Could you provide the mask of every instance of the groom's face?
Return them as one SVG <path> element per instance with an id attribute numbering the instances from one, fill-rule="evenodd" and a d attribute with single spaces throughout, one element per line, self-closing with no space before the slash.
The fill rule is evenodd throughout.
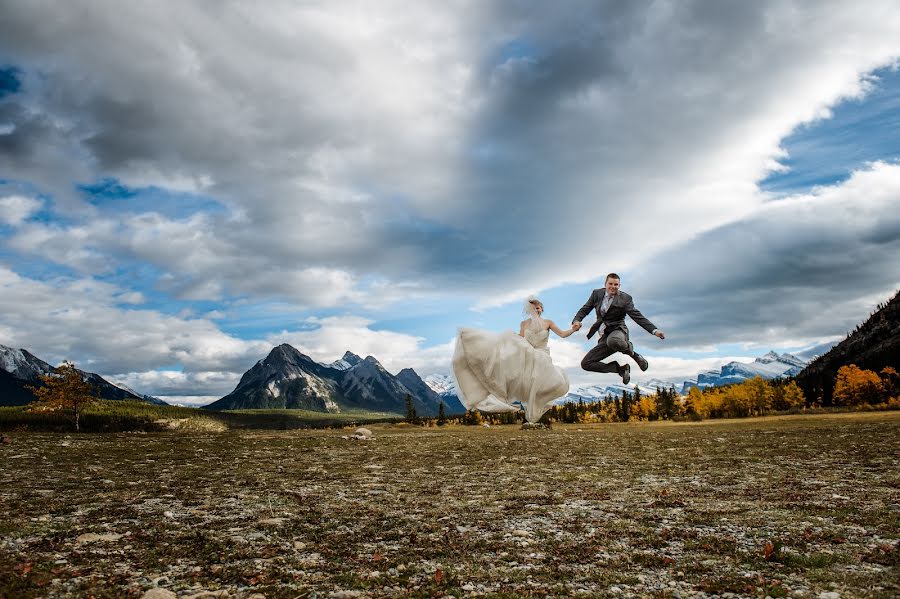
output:
<path id="1" fill-rule="evenodd" d="M 605 285 L 606 290 L 609 295 L 617 295 L 620 285 L 620 279 L 616 278 L 607 278 Z"/>

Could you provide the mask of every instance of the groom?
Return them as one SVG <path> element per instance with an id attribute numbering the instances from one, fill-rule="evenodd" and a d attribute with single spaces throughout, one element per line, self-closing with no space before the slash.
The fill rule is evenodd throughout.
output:
<path id="1" fill-rule="evenodd" d="M 576 330 L 580 329 L 582 320 L 592 308 L 596 310 L 598 320 L 590 327 L 587 337 L 591 338 L 595 332 L 601 333 L 597 345 L 586 354 L 581 363 L 582 369 L 597 372 L 617 372 L 622 378 L 624 385 L 630 382 L 630 365 L 619 366 L 617 362 L 607 363 L 601 361 L 618 351 L 630 356 L 644 372 L 650 367 L 646 359 L 634 351 L 624 319 L 627 314 L 645 330 L 661 339 L 665 339 L 665 334 L 655 326 L 635 308 L 632 298 L 629 294 L 620 291 L 620 277 L 614 273 L 607 274 L 604 288 L 594 290 L 588 300 L 577 313 L 572 322 Z"/>

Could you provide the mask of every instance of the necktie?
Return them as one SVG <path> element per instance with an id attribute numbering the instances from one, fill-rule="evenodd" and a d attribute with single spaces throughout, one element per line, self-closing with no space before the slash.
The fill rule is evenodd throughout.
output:
<path id="1" fill-rule="evenodd" d="M 601 307 L 600 314 L 601 312 L 601 317 L 604 316 L 612 302 L 613 296 L 607 294 L 604 298 Z"/>
<path id="2" fill-rule="evenodd" d="M 600 313 L 600 317 L 603 318 L 608 309 L 611 304 L 613 299 L 612 295 L 607 294 L 601 304 Z M 605 323 L 602 323 L 598 330 L 600 336 L 601 338 L 605 329 Z"/>

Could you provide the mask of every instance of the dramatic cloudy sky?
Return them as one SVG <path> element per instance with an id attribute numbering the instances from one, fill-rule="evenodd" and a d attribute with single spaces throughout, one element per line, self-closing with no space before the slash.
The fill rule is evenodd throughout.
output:
<path id="1" fill-rule="evenodd" d="M 497 330 L 517 327 L 523 297 L 535 291 L 545 300 L 548 316 L 566 324 L 608 271 L 619 272 L 640 309 L 668 334 L 663 342 L 632 326 L 635 344 L 652 362 L 647 377 L 678 381 L 734 358 L 750 359 L 769 350 L 803 352 L 836 341 L 900 287 L 900 18 L 896 2 L 685 1 L 581 2 L 149 2 L 1 0 L 0 5 L 0 344 L 24 348 L 53 363 L 66 359 L 147 393 L 185 403 L 226 394 L 246 368 L 284 341 L 324 362 L 350 351 L 379 358 L 390 371 L 412 366 L 422 374 L 448 372 L 453 336 L 461 324 Z M 576 367 L 590 343 L 581 336 L 551 346 L 576 383 L 613 383 Z"/>

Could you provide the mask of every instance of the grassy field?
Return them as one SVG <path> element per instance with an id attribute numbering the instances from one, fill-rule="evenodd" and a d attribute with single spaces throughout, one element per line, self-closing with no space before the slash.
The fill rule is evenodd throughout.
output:
<path id="1" fill-rule="evenodd" d="M 725 594 L 744 597 L 896 597 L 900 592 L 900 412 L 668 424 L 557 425 L 551 430 L 524 431 L 515 426 L 422 428 L 399 425 L 372 425 L 375 441 L 353 441 L 348 430 L 245 431 L 96 434 L 12 433 L 12 443 L 0 447 L 0 597 L 138 597 L 158 586 L 184 596 L 274 597 L 457 596 L 551 596 L 680 597 Z"/>
<path id="2" fill-rule="evenodd" d="M 84 410 L 81 417 L 81 430 L 85 432 L 160 431 L 169 430 L 223 432 L 228 429 L 264 429 L 285 430 L 301 428 L 339 426 L 350 423 L 398 421 L 404 418 L 401 414 L 365 411 L 346 411 L 334 414 L 306 410 L 292 409 L 213 411 L 195 408 L 166 405 L 160 406 L 138 401 L 100 401 Z M 16 430 L 62 432 L 74 430 L 74 419 L 71 414 L 59 412 L 34 412 L 27 406 L 0 407 L 0 431 Z"/>

